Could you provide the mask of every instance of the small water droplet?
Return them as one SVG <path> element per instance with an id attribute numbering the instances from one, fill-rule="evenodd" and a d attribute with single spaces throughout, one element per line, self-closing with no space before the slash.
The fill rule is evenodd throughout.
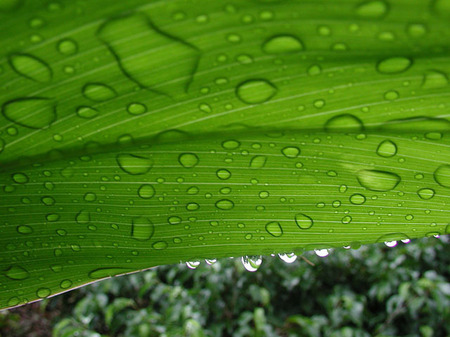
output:
<path id="1" fill-rule="evenodd" d="M 277 88 L 270 82 L 266 80 L 262 79 L 257 79 L 253 80 L 250 80 L 243 82 L 237 86 L 236 93 L 237 97 L 243 102 L 247 104 L 260 104 L 266 102 L 272 98 L 277 92 Z"/>
<path id="2" fill-rule="evenodd" d="M 162 250 L 166 249 L 168 245 L 167 242 L 163 241 L 157 241 L 152 244 L 152 248 L 156 250 Z"/>
<path id="3" fill-rule="evenodd" d="M 399 175 L 395 174 L 395 173 L 377 170 L 360 170 L 357 174 L 357 179 L 360 185 L 370 190 L 375 191 L 382 192 L 391 190 L 395 188 L 399 183 L 401 179 Z"/>
<path id="4" fill-rule="evenodd" d="M 137 155 L 129 154 L 120 154 L 116 156 L 116 160 L 121 169 L 125 172 L 132 175 L 142 175 L 148 172 L 152 168 L 153 164 L 153 159 Z"/>
<path id="5" fill-rule="evenodd" d="M 356 193 L 351 196 L 350 197 L 350 201 L 352 204 L 359 205 L 364 204 L 366 201 L 366 197 L 364 195 L 357 193 Z"/>
<path id="6" fill-rule="evenodd" d="M 49 296 L 50 296 L 51 292 L 51 290 L 47 288 L 39 288 L 36 292 L 37 297 L 41 298 L 45 298 Z"/>
<path id="7" fill-rule="evenodd" d="M 307 215 L 303 213 L 299 213 L 295 215 L 295 222 L 300 229 L 305 229 L 303 230 L 309 229 L 313 226 L 314 222 L 312 218 Z"/>
<path id="8" fill-rule="evenodd" d="M 212 265 L 216 263 L 217 261 L 217 259 L 205 259 L 205 261 L 208 265 Z"/>
<path id="9" fill-rule="evenodd" d="M 432 89 L 443 88 L 447 86 L 449 82 L 446 74 L 442 72 L 434 70 L 429 70 L 425 73 L 424 78 L 421 86 L 425 89 Z"/>
<path id="10" fill-rule="evenodd" d="M 433 189 L 429 188 L 422 188 L 417 191 L 417 193 L 421 199 L 427 200 L 431 199 L 435 195 L 435 191 Z"/>
<path id="11" fill-rule="evenodd" d="M 168 219 L 169 224 L 174 225 L 180 224 L 182 221 L 183 220 L 179 217 L 177 216 L 170 216 Z"/>
<path id="12" fill-rule="evenodd" d="M 86 98 L 96 102 L 100 102 L 108 100 L 115 98 L 117 94 L 114 89 L 102 83 L 89 83 L 85 85 L 84 85 L 82 89 L 82 93 Z"/>
<path id="13" fill-rule="evenodd" d="M 25 174 L 20 172 L 18 173 L 14 173 L 12 176 L 12 180 L 16 183 L 20 184 L 24 184 L 28 182 L 29 180 L 28 176 Z"/>
<path id="14" fill-rule="evenodd" d="M 375 0 L 373 1 L 366 1 L 362 3 L 356 7 L 356 13 L 359 17 L 373 19 L 377 19 L 382 17 L 386 15 L 388 11 L 388 6 L 386 2 L 384 1 L 379 0 Z"/>
<path id="15" fill-rule="evenodd" d="M 414 38 L 418 38 L 422 37 L 427 33 L 427 29 L 426 26 L 420 23 L 412 23 L 407 26 L 407 33 L 410 37 Z"/>
<path id="16" fill-rule="evenodd" d="M 90 212 L 89 212 L 85 210 L 81 210 L 76 216 L 75 219 L 78 224 L 87 224 L 89 223 L 91 219 Z"/>
<path id="17" fill-rule="evenodd" d="M 140 115 L 148 111 L 146 105 L 142 104 L 143 103 L 133 102 L 135 103 L 130 103 L 127 107 L 127 112 L 131 114 L 132 115 Z"/>
<path id="18" fill-rule="evenodd" d="M 96 109 L 88 106 L 81 106 L 77 108 L 76 112 L 79 117 L 86 119 L 90 119 L 96 117 L 99 113 L 100 112 Z"/>
<path id="19" fill-rule="evenodd" d="M 301 152 L 299 148 L 297 147 L 291 146 L 287 146 L 289 147 L 284 147 L 281 151 L 284 156 L 291 159 L 298 157 L 298 156 Z"/>
<path id="20" fill-rule="evenodd" d="M 440 166 L 435 170 L 434 174 L 434 178 L 437 183 L 442 186 L 446 188 L 450 188 L 450 165 L 446 164 Z"/>
<path id="21" fill-rule="evenodd" d="M 200 261 L 187 261 L 186 264 L 187 267 L 191 269 L 195 269 L 200 265 Z"/>
<path id="22" fill-rule="evenodd" d="M 275 237 L 279 237 L 283 235 L 283 231 L 281 226 L 279 222 L 275 221 L 270 221 L 272 222 L 267 223 L 265 227 L 266 231 L 271 235 Z"/>
<path id="23" fill-rule="evenodd" d="M 391 248 L 396 246 L 397 245 L 397 241 L 387 241 L 383 243 L 386 245 L 386 246 Z"/>
<path id="24" fill-rule="evenodd" d="M 343 224 L 347 224 L 351 223 L 352 219 L 352 217 L 348 215 L 344 216 L 341 220 L 341 221 Z"/>
<path id="25" fill-rule="evenodd" d="M 60 281 L 60 287 L 63 289 L 67 289 L 71 287 L 73 283 L 72 282 L 71 280 L 67 279 Z"/>
<path id="26" fill-rule="evenodd" d="M 384 95 L 384 98 L 387 100 L 391 101 L 395 100 L 399 98 L 399 96 L 398 92 L 394 90 L 389 90 L 391 91 L 387 91 Z"/>
<path id="27" fill-rule="evenodd" d="M 265 41 L 262 46 L 263 51 L 269 54 L 279 54 L 292 53 L 300 51 L 304 49 L 303 43 L 296 37 L 292 35 L 286 35 L 280 35 L 274 36 Z"/>
<path id="28" fill-rule="evenodd" d="M 74 40 L 67 38 L 68 39 L 64 39 L 58 42 L 57 48 L 60 53 L 64 55 L 71 55 L 76 54 L 78 50 L 78 46 L 77 44 Z"/>
<path id="29" fill-rule="evenodd" d="M 96 194 L 92 192 L 86 192 L 84 196 L 84 200 L 88 202 L 92 202 L 96 200 L 97 198 Z"/>
<path id="30" fill-rule="evenodd" d="M 184 153 L 179 155 L 178 160 L 181 165 L 186 168 L 192 168 L 196 166 L 199 162 L 199 159 L 197 155 L 193 153 Z"/>
<path id="31" fill-rule="evenodd" d="M 389 140 L 384 140 L 379 144 L 377 149 L 376 152 L 379 156 L 386 157 L 391 157 L 397 154 L 397 147 L 395 143 L 393 141 Z"/>
<path id="32" fill-rule="evenodd" d="M 322 257 L 327 257 L 329 254 L 329 250 L 327 249 L 314 249 L 315 254 L 318 256 L 324 258 Z"/>
<path id="33" fill-rule="evenodd" d="M 142 217 L 133 218 L 132 221 L 132 225 L 131 234 L 132 238 L 138 240 L 142 241 L 149 240 L 153 235 L 155 230 L 154 225 L 148 218 L 144 217 L 140 216 Z"/>
<path id="34" fill-rule="evenodd" d="M 250 162 L 250 168 L 257 169 L 263 168 L 264 167 L 266 163 L 267 157 L 262 155 L 257 155 L 253 157 Z"/>
<path id="35" fill-rule="evenodd" d="M 218 201 L 217 201 L 215 205 L 218 209 L 225 210 L 230 210 L 234 207 L 234 203 L 231 200 L 227 199 L 222 199 Z"/>
<path id="36" fill-rule="evenodd" d="M 282 254 L 278 254 L 279 258 L 283 261 L 287 263 L 292 263 L 296 261 L 297 259 L 297 255 L 293 253 L 286 253 Z"/>
<path id="37" fill-rule="evenodd" d="M 231 176 L 231 172 L 226 169 L 220 169 L 216 171 L 216 173 L 217 177 L 222 180 L 226 180 L 230 178 Z"/>
<path id="38" fill-rule="evenodd" d="M 56 106 L 52 100 L 46 98 L 36 97 L 32 97 L 30 98 L 19 98 L 5 103 L 2 107 L 2 113 L 6 119 L 10 120 L 10 121 L 22 126 L 34 129 L 41 129 L 50 125 L 56 120 Z"/>
<path id="39" fill-rule="evenodd" d="M 384 59 L 379 62 L 376 67 L 379 72 L 385 74 L 396 74 L 401 73 L 407 70 L 412 64 L 412 60 L 408 58 L 404 57 L 394 57 L 390 58 Z"/>
<path id="40" fill-rule="evenodd" d="M 241 261 L 245 269 L 250 272 L 256 272 L 261 265 L 262 263 L 262 256 L 243 256 L 245 257 L 241 257 Z"/>
<path id="41" fill-rule="evenodd" d="M 33 228 L 27 225 L 19 225 L 21 226 L 17 226 L 17 232 L 21 234 L 25 234 L 25 235 L 33 233 Z"/>
<path id="42" fill-rule="evenodd" d="M 150 184 L 142 184 L 139 188 L 137 194 L 138 192 L 138 196 L 144 199 L 150 199 L 155 195 L 155 191 L 154 187 Z"/>
<path id="43" fill-rule="evenodd" d="M 11 66 L 18 74 L 36 82 L 45 83 L 50 81 L 52 77 L 52 73 L 51 69 L 45 62 L 34 56 L 27 54 L 20 54 L 18 53 L 9 55 L 9 62 Z"/>

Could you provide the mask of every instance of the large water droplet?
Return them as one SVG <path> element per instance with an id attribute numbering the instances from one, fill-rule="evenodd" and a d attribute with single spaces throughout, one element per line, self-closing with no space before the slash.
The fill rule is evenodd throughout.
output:
<path id="1" fill-rule="evenodd" d="M 300 153 L 301 152 L 299 148 L 297 147 L 291 146 L 287 146 L 289 147 L 284 147 L 281 151 L 284 156 L 291 159 L 298 157 L 298 156 Z"/>
<path id="2" fill-rule="evenodd" d="M 429 70 L 425 73 L 424 78 L 421 86 L 425 89 L 433 89 L 446 87 L 448 84 L 448 78 L 445 73 L 439 71 L 433 70 Z"/>
<path id="3" fill-rule="evenodd" d="M 119 154 L 116 158 L 118 164 L 123 171 L 129 174 L 134 175 L 141 175 L 147 173 L 151 169 L 153 165 L 153 159 L 131 154 Z"/>
<path id="4" fill-rule="evenodd" d="M 355 193 L 350 197 L 350 201 L 352 204 L 359 205 L 364 204 L 366 200 L 365 196 L 361 194 L 357 193 Z"/>
<path id="5" fill-rule="evenodd" d="M 365 129 L 361 120 L 355 116 L 350 114 L 343 114 L 341 115 L 335 116 L 331 118 L 326 122 L 324 127 L 327 132 L 361 132 Z"/>
<path id="6" fill-rule="evenodd" d="M 50 296 L 51 292 L 51 290 L 47 288 L 39 288 L 36 292 L 37 297 L 41 298 L 45 298 L 49 296 Z"/>
<path id="7" fill-rule="evenodd" d="M 21 225 L 17 227 L 17 232 L 21 234 L 25 234 L 25 235 L 33 233 L 33 228 L 27 225 Z"/>
<path id="8" fill-rule="evenodd" d="M 25 174 L 20 172 L 18 173 L 14 173 L 12 176 L 13 181 L 16 183 L 20 184 L 24 184 L 28 182 L 29 180 L 28 176 Z"/>
<path id="9" fill-rule="evenodd" d="M 308 229 L 312 227 L 314 223 L 313 219 L 307 215 L 303 213 L 299 213 L 295 215 L 295 222 L 300 229 Z"/>
<path id="10" fill-rule="evenodd" d="M 286 253 L 282 254 L 278 254 L 279 258 L 282 260 L 287 263 L 292 263 L 296 261 L 297 259 L 297 255 L 294 253 Z"/>
<path id="11" fill-rule="evenodd" d="M 89 212 L 85 210 L 82 210 L 76 215 L 75 219 L 77 223 L 82 224 L 87 224 L 89 223 L 91 219 L 90 212 Z"/>
<path id="12" fill-rule="evenodd" d="M 261 155 L 257 155 L 253 157 L 250 162 L 250 168 L 256 169 L 263 168 L 265 165 L 267 158 L 266 156 Z"/>
<path id="13" fill-rule="evenodd" d="M 148 199 L 152 198 L 155 194 L 155 190 L 153 186 L 150 184 L 143 184 L 139 187 L 138 192 L 138 196 L 144 199 Z"/>
<path id="14" fill-rule="evenodd" d="M 217 201 L 215 205 L 218 209 L 225 210 L 230 210 L 234 207 L 234 203 L 230 200 L 226 199 L 222 199 L 218 201 Z"/>
<path id="15" fill-rule="evenodd" d="M 258 270 L 262 263 L 262 256 L 244 256 L 246 257 L 241 257 L 241 261 L 245 269 L 250 272 L 254 272 Z"/>
<path id="16" fill-rule="evenodd" d="M 115 98 L 117 94 L 114 89 L 104 84 L 100 83 L 89 83 L 82 87 L 82 92 L 85 97 L 91 100 L 96 102 L 100 102 L 108 100 Z"/>
<path id="17" fill-rule="evenodd" d="M 395 143 L 390 140 L 383 140 L 379 145 L 376 152 L 377 152 L 377 154 L 383 157 L 390 157 L 394 156 L 397 152 L 397 147 Z"/>
<path id="18" fill-rule="evenodd" d="M 408 58 L 404 57 L 391 57 L 393 58 L 388 58 L 383 60 L 378 63 L 376 67 L 379 72 L 385 74 L 395 74 L 403 72 L 407 70 L 412 64 L 412 60 Z"/>
<path id="19" fill-rule="evenodd" d="M 231 150 L 239 148 L 240 144 L 240 142 L 236 140 L 227 140 L 222 143 L 222 147 L 227 150 Z"/>
<path id="20" fill-rule="evenodd" d="M 421 199 L 428 200 L 434 197 L 435 191 L 433 189 L 429 188 L 423 188 L 419 190 L 418 189 L 417 193 Z"/>
<path id="21" fill-rule="evenodd" d="M 89 119 L 96 117 L 99 113 L 100 112 L 96 109 L 88 106 L 79 106 L 76 111 L 78 116 L 82 118 Z"/>
<path id="22" fill-rule="evenodd" d="M 168 246 L 167 242 L 163 241 L 157 241 L 152 244 L 152 248 L 156 250 L 163 250 L 167 248 Z"/>
<path id="23" fill-rule="evenodd" d="M 178 160 L 181 165 L 186 168 L 190 168 L 194 167 L 199 163 L 199 159 L 197 155 L 193 153 L 184 153 L 179 155 Z"/>
<path id="24" fill-rule="evenodd" d="M 154 225 L 148 218 L 144 217 L 138 217 L 132 219 L 132 224 L 131 235 L 134 239 L 143 241 L 145 240 L 149 240 L 153 235 L 155 230 Z"/>
<path id="25" fill-rule="evenodd" d="M 67 289 L 71 287 L 73 283 L 71 280 L 67 279 L 60 281 L 60 287 L 63 289 Z"/>
<path id="26" fill-rule="evenodd" d="M 200 265 L 200 261 L 187 261 L 186 264 L 187 267 L 191 269 L 195 269 Z"/>
<path id="27" fill-rule="evenodd" d="M 380 18 L 386 15 L 388 11 L 388 6 L 386 2 L 378 0 L 373 0 L 375 1 L 366 1 L 361 4 L 356 8 L 356 12 L 359 17 L 366 18 Z"/>
<path id="28" fill-rule="evenodd" d="M 226 180 L 230 178 L 231 176 L 231 172 L 226 169 L 220 169 L 216 171 L 216 173 L 217 177 L 222 180 Z"/>
<path id="29" fill-rule="evenodd" d="M 43 61 L 34 56 L 27 54 L 11 54 L 9 57 L 9 62 L 12 68 L 19 74 L 27 78 L 39 82 L 44 83 L 50 81 L 52 77 L 52 72 L 49 66 Z"/>
<path id="30" fill-rule="evenodd" d="M 435 170 L 434 174 L 434 178 L 437 183 L 442 186 L 448 188 L 450 188 L 450 165 L 446 164 L 440 166 Z"/>
<path id="31" fill-rule="evenodd" d="M 5 272 L 5 276 L 13 280 L 23 280 L 29 277 L 29 274 L 27 270 L 22 267 L 18 266 L 10 266 Z"/>
<path id="32" fill-rule="evenodd" d="M 357 179 L 360 185 L 370 190 L 375 191 L 382 192 L 391 190 L 395 188 L 399 183 L 401 179 L 399 175 L 395 174 L 395 173 L 377 170 L 360 170 L 357 174 Z"/>
<path id="33" fill-rule="evenodd" d="M 10 101 L 6 103 L 2 106 L 2 113 L 5 118 L 19 125 L 34 129 L 40 129 L 48 126 L 56 120 L 56 106 L 52 100 L 46 98 L 36 97 L 31 98 L 21 98 Z"/>
<path id="34" fill-rule="evenodd" d="M 263 103 L 267 101 L 273 97 L 277 93 L 277 88 L 270 82 L 266 80 L 259 79 L 245 81 L 237 86 L 236 93 L 237 97 L 242 101 L 247 104 L 258 104 Z"/>
<path id="35" fill-rule="evenodd" d="M 275 221 L 270 221 L 272 222 L 267 223 L 265 227 L 266 231 L 271 235 L 275 237 L 279 237 L 282 236 L 283 232 L 282 228 L 279 222 Z"/>
<path id="36" fill-rule="evenodd" d="M 269 54 L 277 54 L 290 53 L 297 52 L 303 50 L 303 43 L 296 37 L 292 35 L 278 35 L 273 37 L 272 37 L 265 41 L 262 47 L 263 51 Z"/>

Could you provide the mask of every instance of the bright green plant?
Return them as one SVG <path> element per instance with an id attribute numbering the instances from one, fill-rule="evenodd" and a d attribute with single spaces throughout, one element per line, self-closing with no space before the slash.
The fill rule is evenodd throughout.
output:
<path id="1" fill-rule="evenodd" d="M 55 2 L 0 0 L 0 39 L 2 47 L 0 101 L 1 105 L 0 158 L 1 167 L 0 308 L 12 307 L 52 295 L 103 278 L 160 265 L 203 258 L 281 253 L 400 240 L 448 233 L 448 201 L 450 184 L 449 91 L 450 2 L 446 0 L 424 1 L 256 1 L 125 1 Z"/>

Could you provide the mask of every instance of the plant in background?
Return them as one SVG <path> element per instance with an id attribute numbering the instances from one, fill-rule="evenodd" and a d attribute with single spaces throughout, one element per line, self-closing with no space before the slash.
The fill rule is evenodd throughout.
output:
<path id="1" fill-rule="evenodd" d="M 258 269 L 260 255 L 301 253 L 315 248 L 324 254 L 331 248 L 449 234 L 450 143 L 449 138 L 449 32 L 450 4 L 448 0 L 424 1 L 265 1 L 156 1 L 130 0 L 112 3 L 104 1 L 40 1 L 0 0 L 1 81 L 0 178 L 0 308 L 8 308 L 45 298 L 100 279 L 165 264 L 241 255 L 248 270 Z M 264 327 L 263 312 L 257 311 L 253 316 Z M 119 308 L 132 303 L 124 299 Z"/>

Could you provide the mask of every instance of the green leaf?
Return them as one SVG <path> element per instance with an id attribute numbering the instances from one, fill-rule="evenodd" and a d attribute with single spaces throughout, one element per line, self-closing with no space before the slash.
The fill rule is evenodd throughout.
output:
<path id="1" fill-rule="evenodd" d="M 53 295 L 96 280 L 170 263 L 205 258 L 286 253 L 406 239 L 449 233 L 448 202 L 450 183 L 449 61 L 449 0 L 421 1 L 261 1 L 215 2 L 203 0 L 173 2 L 134 0 L 110 3 L 103 0 L 89 3 L 0 0 L 0 39 L 3 53 L 0 59 L 0 119 L 0 308 L 11 307 Z"/>

